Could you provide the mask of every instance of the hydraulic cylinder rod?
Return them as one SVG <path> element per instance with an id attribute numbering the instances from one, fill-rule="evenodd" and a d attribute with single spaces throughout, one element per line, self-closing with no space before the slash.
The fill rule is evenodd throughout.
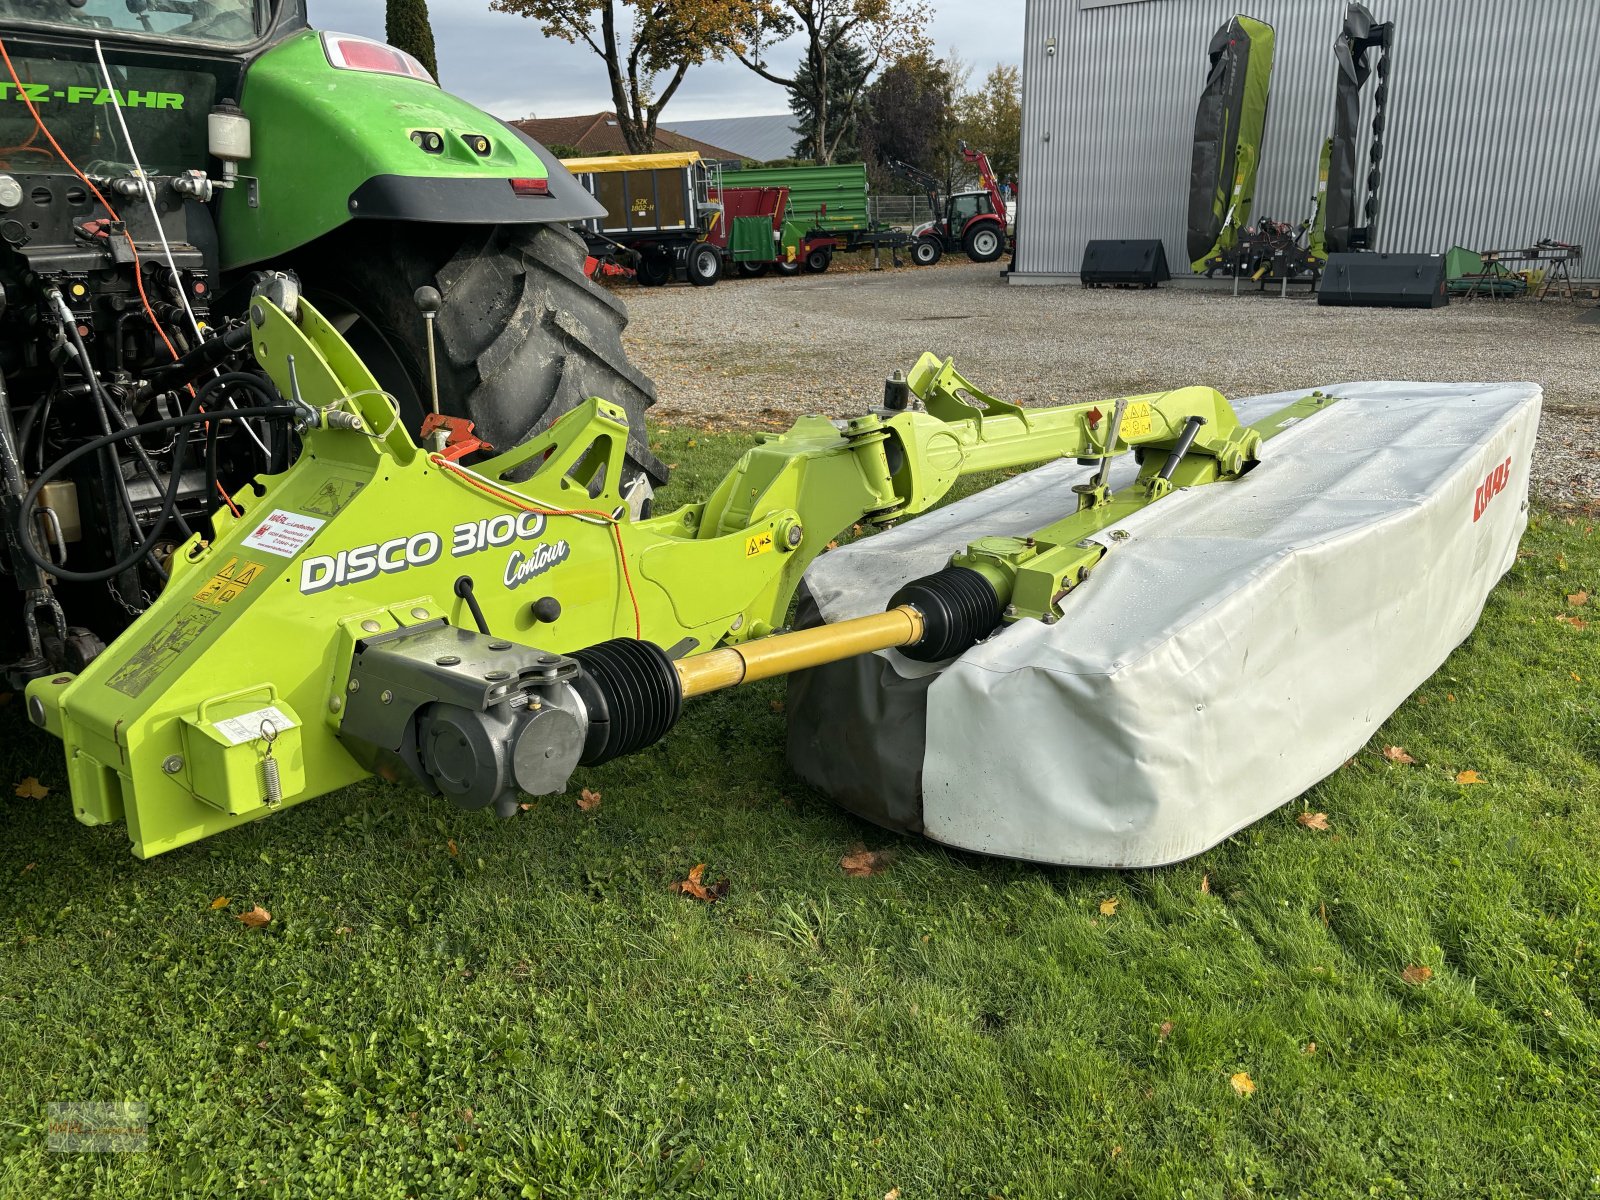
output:
<path id="1" fill-rule="evenodd" d="M 922 640 L 925 627 L 922 613 L 910 605 L 900 605 L 887 611 L 806 630 L 776 635 L 674 661 L 685 699 L 745 683 L 777 676 L 883 649 L 913 645 Z"/>

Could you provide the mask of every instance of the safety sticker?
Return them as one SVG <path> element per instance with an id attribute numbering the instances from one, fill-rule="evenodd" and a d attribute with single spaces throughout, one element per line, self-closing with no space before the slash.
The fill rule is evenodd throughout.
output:
<path id="1" fill-rule="evenodd" d="M 241 545 L 248 548 L 257 549 L 285 557 L 294 557 L 307 545 L 325 523 L 326 519 L 279 509 L 275 509 L 263 519 Z"/>
<path id="2" fill-rule="evenodd" d="M 295 727 L 297 723 L 275 706 L 269 706 L 235 717 L 213 721 L 212 726 L 231 745 L 237 745 L 269 736 L 274 738 L 288 729 Z"/>
<path id="3" fill-rule="evenodd" d="M 202 604 L 217 606 L 225 605 L 238 597 L 265 569 L 262 564 L 246 559 L 231 556 L 225 565 L 209 579 L 205 585 L 193 595 L 193 599 Z"/>
<path id="4" fill-rule="evenodd" d="M 745 543 L 745 556 L 750 557 L 769 552 L 774 549 L 774 540 L 772 532 L 768 530 L 747 537 Z"/>
<path id="5" fill-rule="evenodd" d="M 204 634 L 221 612 L 216 607 L 188 604 L 132 652 L 126 661 L 108 681 L 108 686 L 130 697 L 137 698 L 184 654 L 194 642 Z"/>
<path id="6" fill-rule="evenodd" d="M 1125 440 L 1130 438 L 1149 436 L 1153 429 L 1151 405 L 1147 402 L 1136 402 L 1128 404 L 1125 410 L 1118 435 Z"/>
<path id="7" fill-rule="evenodd" d="M 304 503 L 308 512 L 331 518 L 341 512 L 364 486 L 361 482 L 333 477 L 324 481 L 310 499 Z"/>

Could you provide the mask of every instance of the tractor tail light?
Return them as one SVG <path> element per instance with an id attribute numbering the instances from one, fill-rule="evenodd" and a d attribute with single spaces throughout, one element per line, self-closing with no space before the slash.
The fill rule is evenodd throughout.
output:
<path id="1" fill-rule="evenodd" d="M 513 178 L 509 180 L 513 193 L 519 196 L 548 196 L 550 192 L 548 178 Z"/>
<path id="2" fill-rule="evenodd" d="M 436 82 L 417 59 L 401 50 L 377 41 L 355 35 L 324 32 L 320 36 L 329 62 L 334 68 L 373 73 L 378 73 L 409 77 L 430 83 Z"/>

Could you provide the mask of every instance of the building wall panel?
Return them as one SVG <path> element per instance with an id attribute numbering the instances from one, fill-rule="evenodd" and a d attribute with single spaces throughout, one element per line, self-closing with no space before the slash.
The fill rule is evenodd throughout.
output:
<path id="1" fill-rule="evenodd" d="M 1204 81 L 1208 38 L 1238 11 L 1275 26 L 1276 52 L 1254 216 L 1296 221 L 1311 215 L 1320 147 L 1331 131 L 1336 71 L 1332 49 L 1345 9 L 1344 0 L 1135 0 L 1091 6 L 1088 0 L 1028 0 L 1025 28 L 1020 203 L 1023 223 L 1013 281 L 1075 275 L 1088 239 L 1160 237 L 1175 271 L 1186 269 L 1185 218 L 1194 115 Z M 1397 23 L 1375 239 L 1379 250 L 1440 252 L 1457 243 L 1481 249 L 1555 238 L 1587 245 L 1592 257 L 1581 274 L 1600 275 L 1600 61 L 1600 4 L 1587 0 L 1369 0 L 1375 17 Z M 1363 129 L 1370 118 L 1373 82 L 1364 93 Z"/>

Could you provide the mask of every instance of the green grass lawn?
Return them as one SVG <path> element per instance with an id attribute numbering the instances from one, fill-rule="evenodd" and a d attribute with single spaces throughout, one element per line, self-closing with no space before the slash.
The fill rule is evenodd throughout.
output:
<path id="1" fill-rule="evenodd" d="M 1162 870 L 1115 873 L 1043 868 L 965 855 L 885 834 L 838 812 L 785 768 L 780 683 L 698 700 L 664 744 L 576 779 L 604 797 L 594 812 L 548 797 L 506 823 L 393 787 L 365 785 L 144 864 L 131 857 L 121 827 L 81 828 L 69 813 L 59 747 L 22 729 L 14 700 L 0 747 L 0 1195 L 19 1196 L 900 1197 L 1600 1196 L 1600 630 L 1563 623 L 1569 593 L 1600 590 L 1595 519 L 1542 512 L 1474 635 L 1353 761 L 1303 798 L 1192 862 Z M 149 1105 L 149 1151 L 119 1155 L 62 1154 L 45 1149 L 47 1101 L 128 1099 Z M 705 488 L 742 440 L 658 430 L 662 458 L 680 464 L 672 498 Z M 710 906 L 668 890 L 698 862 L 730 891 Z M 895 852 L 883 874 L 847 878 L 838 860 L 858 843 Z M 42 801 L 13 797 L 11 784 L 33 774 L 54 790 Z M 265 930 L 234 919 L 255 904 L 273 913 Z M 1404 746 L 1416 765 L 1385 761 L 1383 746 Z M 1300 812 L 1327 814 L 1327 832 L 1298 824 Z"/>

